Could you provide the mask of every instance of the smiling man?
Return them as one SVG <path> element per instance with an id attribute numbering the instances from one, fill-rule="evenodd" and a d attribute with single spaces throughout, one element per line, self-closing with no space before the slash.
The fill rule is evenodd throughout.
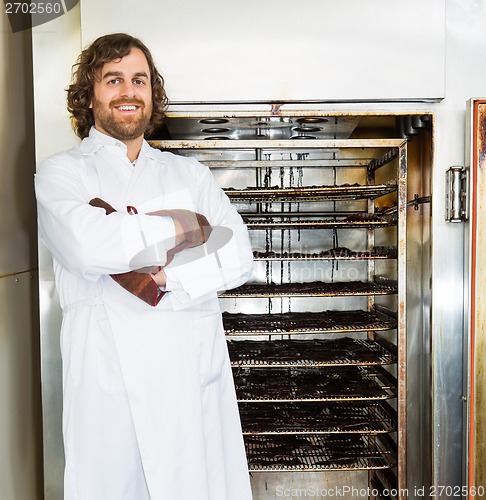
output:
<path id="1" fill-rule="evenodd" d="M 109 62 L 104 65 L 98 79 L 94 82 L 93 91 L 93 97 L 90 106 L 93 112 L 96 129 L 105 134 L 116 138 L 124 142 L 128 148 L 128 157 L 133 161 L 136 157 L 141 146 L 141 139 L 149 125 L 152 112 L 152 96 L 150 74 L 148 63 L 145 54 L 139 48 L 133 48 L 129 54 L 119 60 Z"/>
<path id="2" fill-rule="evenodd" d="M 66 461 L 63 497 L 67 500 L 247 500 L 252 498 L 234 387 L 216 291 L 240 286 L 252 274 L 252 253 L 247 230 L 235 209 L 215 181 L 210 171 L 195 160 L 152 149 L 144 138 L 162 122 L 167 104 L 163 80 L 143 42 L 124 33 L 102 36 L 80 54 L 68 92 L 68 106 L 76 132 L 83 141 L 76 147 L 48 158 L 39 167 L 35 180 L 41 237 L 51 253 L 62 310 L 61 350 L 63 362 L 63 431 Z M 213 242 L 218 230 L 226 235 L 223 244 Z M 217 257 L 210 248 L 219 248 Z"/>

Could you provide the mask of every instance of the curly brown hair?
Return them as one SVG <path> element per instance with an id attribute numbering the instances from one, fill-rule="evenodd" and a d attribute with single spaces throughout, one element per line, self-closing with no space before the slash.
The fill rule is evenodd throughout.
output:
<path id="1" fill-rule="evenodd" d="M 94 83 L 99 77 L 99 72 L 105 63 L 120 59 L 128 55 L 133 48 L 139 48 L 146 57 L 150 71 L 150 76 L 152 88 L 152 99 L 153 109 L 150 121 L 144 136 L 150 136 L 159 125 L 163 123 L 168 102 L 164 87 L 164 80 L 155 65 L 152 55 L 146 46 L 138 39 L 130 35 L 122 33 L 116 33 L 99 37 L 90 46 L 83 50 L 73 68 L 73 75 L 72 82 L 67 91 L 67 108 L 71 116 L 73 127 L 77 135 L 82 139 L 88 136 L 90 128 L 94 123 L 93 111 L 90 107 L 93 96 Z"/>

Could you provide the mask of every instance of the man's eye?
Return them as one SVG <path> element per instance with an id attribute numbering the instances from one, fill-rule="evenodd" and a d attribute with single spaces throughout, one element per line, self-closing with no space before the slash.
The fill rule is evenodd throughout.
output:
<path id="1" fill-rule="evenodd" d="M 119 83 L 120 80 L 118 78 L 116 79 L 112 79 L 108 81 L 108 84 L 115 84 Z"/>
<path id="2" fill-rule="evenodd" d="M 146 83 L 143 80 L 139 79 L 135 79 L 133 83 L 137 85 L 143 85 Z"/>

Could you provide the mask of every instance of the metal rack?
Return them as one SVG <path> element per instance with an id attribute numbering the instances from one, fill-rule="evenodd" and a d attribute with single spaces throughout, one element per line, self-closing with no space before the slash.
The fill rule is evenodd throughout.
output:
<path id="1" fill-rule="evenodd" d="M 346 216 L 340 220 L 336 218 L 315 220 L 308 218 L 303 220 L 301 215 L 298 220 L 293 220 L 288 217 L 278 221 L 278 216 L 273 217 L 263 216 L 261 220 L 255 220 L 258 215 L 253 218 L 246 216 L 243 219 L 249 229 L 271 230 L 286 229 L 300 230 L 313 229 L 358 228 L 366 229 L 379 228 L 396 225 L 396 220 L 385 220 L 377 216 L 374 220 L 364 220 L 351 219 Z"/>
<path id="2" fill-rule="evenodd" d="M 318 367 L 290 368 L 273 368 L 271 375 L 266 368 L 254 367 L 234 369 L 234 375 L 238 400 L 243 402 L 324 401 L 369 401 L 384 400 L 396 397 L 396 388 L 385 372 L 376 367 L 347 367 L 336 366 L 331 369 Z"/>
<path id="3" fill-rule="evenodd" d="M 370 312 L 359 310 L 348 310 L 344 311 L 300 312 L 258 314 L 236 313 L 223 313 L 223 319 L 227 335 L 265 335 L 286 334 L 290 335 L 305 334 L 343 333 L 391 330 L 397 328 L 397 322 L 392 318 L 378 312 Z"/>
<path id="4" fill-rule="evenodd" d="M 268 435 L 275 434 L 337 434 L 354 433 L 371 435 L 395 432 L 397 428 L 397 412 L 384 402 L 368 401 L 360 402 L 298 403 L 273 403 L 256 405 L 240 403 L 240 412 L 244 434 Z"/>
<path id="5" fill-rule="evenodd" d="M 381 439 L 364 435 L 352 435 L 348 434 L 337 438 L 333 435 L 311 435 L 248 436 L 245 441 L 249 463 L 249 470 L 254 471 L 272 470 L 277 471 L 285 470 L 298 471 L 355 470 L 385 469 L 393 467 L 396 463 L 396 457 L 392 450 Z"/>
<path id="6" fill-rule="evenodd" d="M 397 288 L 396 283 L 376 282 L 348 281 L 350 282 L 318 282 L 298 283 L 278 284 L 274 283 L 264 284 L 247 284 L 235 289 L 220 293 L 220 297 L 251 297 L 255 298 L 264 297 L 279 297 L 284 296 L 288 297 L 329 296 L 377 295 L 392 294 L 397 294 Z"/>
<path id="7" fill-rule="evenodd" d="M 382 185 L 371 185 L 373 186 L 355 184 L 351 185 L 325 186 L 295 187 L 287 188 L 271 187 L 249 188 L 241 190 L 237 190 L 230 188 L 225 189 L 226 195 L 233 201 L 238 202 L 262 202 L 266 203 L 273 202 L 302 202 L 302 200 L 309 201 L 342 200 L 354 199 L 358 197 L 362 199 L 372 199 L 396 191 L 397 185 L 394 180 Z"/>
<path id="8" fill-rule="evenodd" d="M 318 139 L 305 141 L 293 139 L 208 139 L 204 140 L 182 140 L 151 141 L 153 146 L 196 157 L 211 168 L 229 197 L 237 206 L 252 236 L 255 264 L 267 266 L 264 279 L 221 294 L 221 298 L 232 303 L 268 301 L 268 310 L 226 311 L 223 316 L 232 361 L 250 471 L 286 471 L 370 470 L 369 483 L 391 485 L 399 490 L 406 487 L 406 244 L 406 196 L 407 152 L 406 141 L 401 139 Z M 272 266 L 280 266 L 280 279 L 294 264 L 327 262 L 337 265 L 345 261 L 364 262 L 367 268 L 365 280 L 341 282 L 272 280 Z M 365 309 L 345 308 L 341 310 L 292 310 L 293 301 L 331 300 L 335 297 L 353 300 L 358 296 L 365 301 Z M 298 232 L 298 238 L 328 231 L 334 233 L 332 248 L 292 248 L 290 234 Z M 364 248 L 339 247 L 337 235 L 340 230 L 362 231 Z M 394 263 L 395 271 L 391 280 L 376 276 L 376 263 L 380 261 Z M 357 172 L 364 170 L 358 182 L 337 182 L 336 170 Z M 311 171 L 313 181 L 318 171 L 333 181 L 302 183 L 304 169 Z M 376 303 L 376 298 L 397 297 L 391 310 Z M 274 312 L 271 300 L 285 300 L 287 311 Z M 379 239 L 374 236 L 377 230 L 390 231 L 393 236 Z M 392 178 L 381 179 L 383 168 L 394 171 Z M 224 184 L 232 176 L 237 179 L 237 186 Z M 272 184 L 272 171 L 279 177 L 279 185 Z M 252 180 L 250 185 L 242 185 L 242 178 Z M 294 183 L 294 170 L 298 171 L 299 181 Z M 279 235 L 279 242 L 271 243 L 274 235 Z M 326 352 L 326 356 L 312 355 L 308 353 Z M 345 333 L 346 339 L 335 339 Z"/>
<path id="9" fill-rule="evenodd" d="M 384 345 L 365 339 L 356 339 L 348 337 L 343 337 L 332 340 L 324 340 L 320 339 L 293 341 L 295 340 L 229 341 L 228 346 L 233 367 L 297 367 L 336 366 L 366 366 L 391 364 L 397 362 L 393 347 L 388 343 Z"/>
<path id="10" fill-rule="evenodd" d="M 354 251 L 343 247 L 326 250 L 316 253 L 286 252 L 281 253 L 273 251 L 262 252 L 258 251 L 254 251 L 254 261 L 265 260 L 265 261 L 282 260 L 288 261 L 301 260 L 363 260 L 396 259 L 398 251 L 396 247 L 376 247 L 368 251 Z"/>

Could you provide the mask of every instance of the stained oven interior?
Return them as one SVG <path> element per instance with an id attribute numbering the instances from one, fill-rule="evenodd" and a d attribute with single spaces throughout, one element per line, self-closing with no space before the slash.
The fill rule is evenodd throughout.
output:
<path id="1" fill-rule="evenodd" d="M 427 114 L 327 113 L 323 111 L 279 108 L 222 110 L 174 108 L 170 109 L 165 126 L 150 139 L 153 146 L 195 157 L 208 166 L 248 226 L 254 254 L 254 274 L 247 284 L 220 294 L 220 298 L 255 498 L 266 499 L 296 489 L 344 491 L 349 487 L 368 492 L 370 498 L 405 498 L 399 490 L 413 483 L 424 485 L 430 480 L 429 381 L 428 360 L 430 287 L 430 182 L 432 159 L 433 116 Z"/>

